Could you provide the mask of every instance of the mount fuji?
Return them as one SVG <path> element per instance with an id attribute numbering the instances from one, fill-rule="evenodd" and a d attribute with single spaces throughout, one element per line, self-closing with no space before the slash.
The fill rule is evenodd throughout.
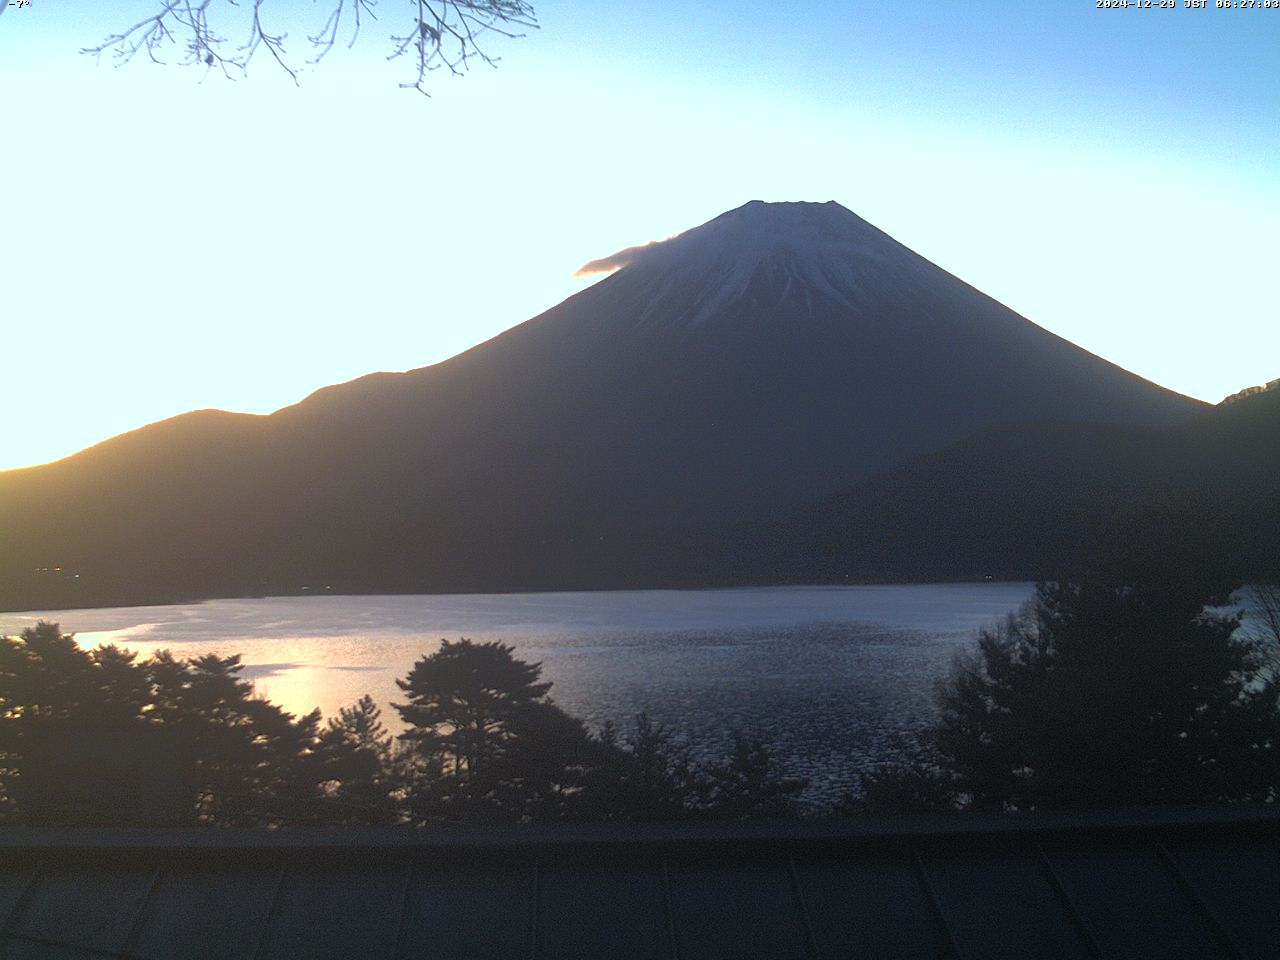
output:
<path id="1" fill-rule="evenodd" d="M 836 203 L 752 203 L 667 240 L 618 252 L 582 268 L 610 275 L 567 301 L 447 361 L 404 373 L 379 373 L 324 389 L 267 417 L 200 410 L 139 429 L 52 464 L 0 474 L 0 580 L 8 584 L 0 604 L 13 608 L 268 592 L 494 590 L 722 583 L 724 532 L 739 524 L 774 519 L 897 464 L 1001 423 L 1030 421 L 1158 425 L 1182 421 L 1203 405 L 1150 383 L 1033 324 L 910 250 Z M 53 566 L 78 578 L 49 580 Z"/>

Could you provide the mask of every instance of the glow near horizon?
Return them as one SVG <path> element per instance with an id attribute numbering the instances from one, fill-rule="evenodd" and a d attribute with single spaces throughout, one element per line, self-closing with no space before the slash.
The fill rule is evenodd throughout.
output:
<path id="1" fill-rule="evenodd" d="M 151 421 L 201 407 L 268 413 L 321 387 L 379 369 L 404 370 L 439 361 L 542 311 L 599 278 L 571 276 L 583 262 L 687 229 L 749 200 L 836 200 L 907 245 L 1035 322 L 1149 379 L 1207 400 L 1280 376 L 1280 310 L 1275 281 L 1280 232 L 1280 70 L 1280 10 L 1102 11 L 1081 0 L 1020 8 L 1002 3 L 896 5 L 797 3 L 783 17 L 767 4 L 625 2 L 600 13 L 581 1 L 540 4 L 541 31 L 501 46 L 502 68 L 434 81 L 432 101 L 396 89 L 404 65 L 382 62 L 381 28 L 292 85 L 261 58 L 238 84 L 144 64 L 96 67 L 76 50 L 146 13 L 139 0 L 109 9 L 35 1 L 0 18 L 0 69 L 6 100 L 5 266 L 0 276 L 0 314 L 11 388 L 0 426 L 0 468 L 43 462 Z"/>

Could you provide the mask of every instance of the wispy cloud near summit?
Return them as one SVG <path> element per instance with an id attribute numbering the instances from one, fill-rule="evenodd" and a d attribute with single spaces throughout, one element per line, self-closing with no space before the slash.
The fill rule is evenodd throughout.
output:
<path id="1" fill-rule="evenodd" d="M 649 243 L 625 248 L 605 257 L 589 261 L 578 268 L 574 274 L 575 278 L 598 274 L 611 273 L 631 264 L 637 255 L 662 241 L 650 241 Z"/>

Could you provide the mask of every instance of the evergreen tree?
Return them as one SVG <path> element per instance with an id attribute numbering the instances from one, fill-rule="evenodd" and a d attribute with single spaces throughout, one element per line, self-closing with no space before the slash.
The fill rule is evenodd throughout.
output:
<path id="1" fill-rule="evenodd" d="M 88 653 L 54 623 L 41 622 L 15 637 L 0 637 L 0 814 L 29 823 L 69 823 L 92 824 L 144 821 L 155 816 L 172 817 L 174 794 L 162 777 L 149 777 L 154 759 L 166 755 L 162 741 L 146 723 L 141 711 L 148 698 L 147 683 L 141 679 L 132 654 L 110 646 Z"/>
<path id="2" fill-rule="evenodd" d="M 516 820 L 565 814 L 590 751 L 588 734 L 580 722 L 563 713 L 546 697 L 551 684 L 539 681 L 541 666 L 515 659 L 512 648 L 497 641 L 478 644 L 464 638 L 454 643 L 444 639 L 436 652 L 419 660 L 406 679 L 396 681 L 410 702 L 394 705 L 409 728 L 400 738 L 412 747 L 416 767 L 410 789 L 410 809 L 417 819 Z"/>
<path id="3" fill-rule="evenodd" d="M 689 744 L 679 739 L 666 727 L 642 712 L 635 717 L 632 731 L 623 737 L 612 722 L 606 723 L 597 740 L 598 760 L 587 773 L 582 799 L 586 819 L 629 822 L 685 820 L 703 815 L 710 800 L 711 786 L 704 770 L 695 760 Z"/>
<path id="4" fill-rule="evenodd" d="M 795 800 L 806 785 L 806 780 L 782 776 L 765 747 L 759 740 L 735 732 L 730 756 L 727 763 L 713 766 L 708 774 L 711 785 L 710 811 L 715 817 L 725 819 L 777 819 L 793 814 Z"/>
<path id="5" fill-rule="evenodd" d="M 321 787 L 329 810 L 329 819 L 348 824 L 393 824 L 398 820 L 396 795 L 401 780 L 393 750 L 393 739 L 381 721 L 381 711 L 367 694 L 352 706 L 340 709 L 338 717 L 330 719 L 318 739 L 317 754 L 320 766 Z"/>
<path id="6" fill-rule="evenodd" d="M 0 813 L 26 823 L 111 824 L 211 823 L 267 826 L 316 819 L 320 772 L 315 755 L 320 714 L 316 711 L 299 719 L 254 695 L 252 685 L 240 678 L 240 658 L 209 656 L 181 661 L 164 652 L 139 663 L 133 653 L 110 646 L 86 651 L 54 624 L 41 623 L 15 638 L 0 638 Z"/>
<path id="7" fill-rule="evenodd" d="M 864 788 L 871 805 L 947 798 L 945 804 L 981 808 L 1031 809 L 1055 806 L 1130 805 L 1276 799 L 1280 780 L 1280 690 L 1257 641 L 1239 634 L 1240 617 L 1205 609 L 1219 593 L 1149 578 L 1137 584 L 1093 576 L 1040 586 L 1033 601 L 998 628 L 982 632 L 976 652 L 960 661 L 939 691 L 940 718 L 920 736 L 918 749 L 906 762 L 866 778 Z"/>
<path id="8" fill-rule="evenodd" d="M 273 703 L 255 696 L 252 685 L 239 676 L 242 666 L 239 656 L 223 657 L 211 654 L 181 662 L 163 651 L 143 664 L 156 691 L 151 716 L 172 732 L 186 761 L 183 765 L 184 785 L 192 797 L 193 817 L 199 821 L 248 826 L 307 820 L 319 817 L 316 805 L 321 775 L 315 754 L 320 716 L 317 710 L 297 719 Z"/>

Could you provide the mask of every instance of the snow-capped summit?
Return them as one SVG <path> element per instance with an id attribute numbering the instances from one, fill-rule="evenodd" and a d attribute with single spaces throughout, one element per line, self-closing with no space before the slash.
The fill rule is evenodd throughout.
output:
<path id="1" fill-rule="evenodd" d="M 834 258 L 851 261 L 865 255 L 875 256 L 894 241 L 834 201 L 826 203 L 800 202 L 770 203 L 756 200 L 725 213 L 708 222 L 658 242 L 632 247 L 584 265 L 579 273 L 607 272 L 619 269 L 670 269 L 688 265 L 706 265 L 712 262 L 756 263 L 774 256 L 790 256 L 801 260 Z"/>
<path id="2" fill-rule="evenodd" d="M 812 314 L 816 300 L 829 299 L 851 311 L 873 306 L 877 293 L 888 282 L 903 290 L 932 281 L 937 269 L 836 202 L 750 202 L 701 225 L 660 242 L 629 248 L 584 265 L 578 274 L 617 272 L 611 280 L 618 294 L 644 303 L 635 321 L 645 324 L 658 316 L 673 325 L 696 326 L 746 298 L 804 316 Z"/>

